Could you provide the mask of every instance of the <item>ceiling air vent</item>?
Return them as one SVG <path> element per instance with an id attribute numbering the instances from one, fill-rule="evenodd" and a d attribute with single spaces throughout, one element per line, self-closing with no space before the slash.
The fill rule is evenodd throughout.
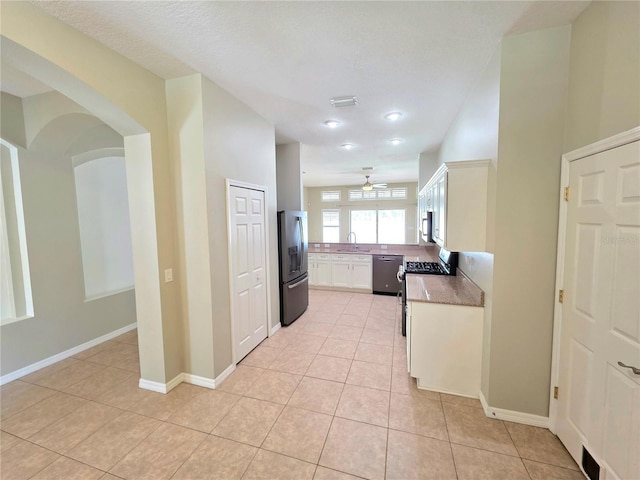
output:
<path id="1" fill-rule="evenodd" d="M 349 96 L 345 97 L 335 97 L 330 99 L 331 104 L 335 107 L 342 107 L 353 106 L 357 105 L 357 98 L 354 96 Z"/>

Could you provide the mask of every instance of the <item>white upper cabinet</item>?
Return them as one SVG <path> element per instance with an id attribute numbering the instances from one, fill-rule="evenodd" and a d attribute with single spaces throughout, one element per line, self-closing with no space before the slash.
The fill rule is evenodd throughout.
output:
<path id="1" fill-rule="evenodd" d="M 421 192 L 424 196 L 428 211 L 432 211 L 432 234 L 435 242 L 451 251 L 486 251 L 488 185 L 489 159 L 478 161 L 465 161 L 444 163 L 431 178 Z"/>

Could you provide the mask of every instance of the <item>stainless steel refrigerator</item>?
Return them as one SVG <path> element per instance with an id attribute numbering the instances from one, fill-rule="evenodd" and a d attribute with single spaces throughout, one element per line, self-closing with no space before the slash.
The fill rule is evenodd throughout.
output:
<path id="1" fill-rule="evenodd" d="M 283 327 L 292 323 L 308 308 L 308 274 L 307 270 L 308 260 L 307 219 L 307 213 L 303 211 L 279 211 L 278 217 L 279 261 L 280 295 L 280 319 Z"/>

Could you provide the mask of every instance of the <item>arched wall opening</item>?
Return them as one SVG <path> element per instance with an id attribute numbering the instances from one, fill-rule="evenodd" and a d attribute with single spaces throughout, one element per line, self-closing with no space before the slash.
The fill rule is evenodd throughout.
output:
<path id="1" fill-rule="evenodd" d="M 169 360 L 165 354 L 166 350 L 163 319 L 163 295 L 166 304 L 175 306 L 164 310 L 171 310 L 166 316 L 176 316 L 179 311 L 179 299 L 172 289 L 163 289 L 160 283 L 160 251 L 172 264 L 173 246 L 172 238 L 159 243 L 158 236 L 158 226 L 164 232 L 172 230 L 173 218 L 164 220 L 168 224 L 157 225 L 156 210 L 159 202 L 155 190 L 158 182 L 155 176 L 152 150 L 159 151 L 159 145 L 154 146 L 149 131 L 109 99 L 71 73 L 3 35 L 1 39 L 3 55 L 3 60 L 61 93 L 122 135 L 125 158 L 128 196 L 132 228 L 131 239 L 136 293 L 135 298 L 135 307 L 138 323 L 140 354 L 140 378 L 153 383 L 164 383 L 181 369 L 180 353 L 175 345 L 181 342 L 174 339 Z M 52 354 L 58 353 L 44 349 L 40 355 L 45 358 L 28 358 L 16 361 L 9 357 L 13 352 L 7 346 L 11 344 L 10 325 L 3 328 L 2 369 L 3 381 L 11 381 L 7 374 L 47 358 Z M 163 197 L 160 203 L 163 208 L 172 203 L 172 199 Z M 179 321 L 168 321 L 171 326 Z M 33 135 L 26 142 L 35 140 Z M 49 123 L 44 118 L 43 125 Z"/>

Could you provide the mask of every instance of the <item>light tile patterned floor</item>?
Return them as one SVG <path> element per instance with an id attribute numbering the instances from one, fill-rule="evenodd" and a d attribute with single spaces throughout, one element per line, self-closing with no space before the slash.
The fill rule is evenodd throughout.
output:
<path id="1" fill-rule="evenodd" d="M 137 335 L 131 332 L 1 387 L 1 479 L 199 479 L 441 479 L 580 479 L 584 477 L 559 441 L 547 430 L 487 418 L 477 400 L 419 390 L 406 372 L 406 339 L 400 335 L 400 308 L 393 297 L 311 290 L 309 310 L 291 326 L 282 329 L 255 349 L 216 391 L 183 383 L 166 395 L 138 389 Z"/>

